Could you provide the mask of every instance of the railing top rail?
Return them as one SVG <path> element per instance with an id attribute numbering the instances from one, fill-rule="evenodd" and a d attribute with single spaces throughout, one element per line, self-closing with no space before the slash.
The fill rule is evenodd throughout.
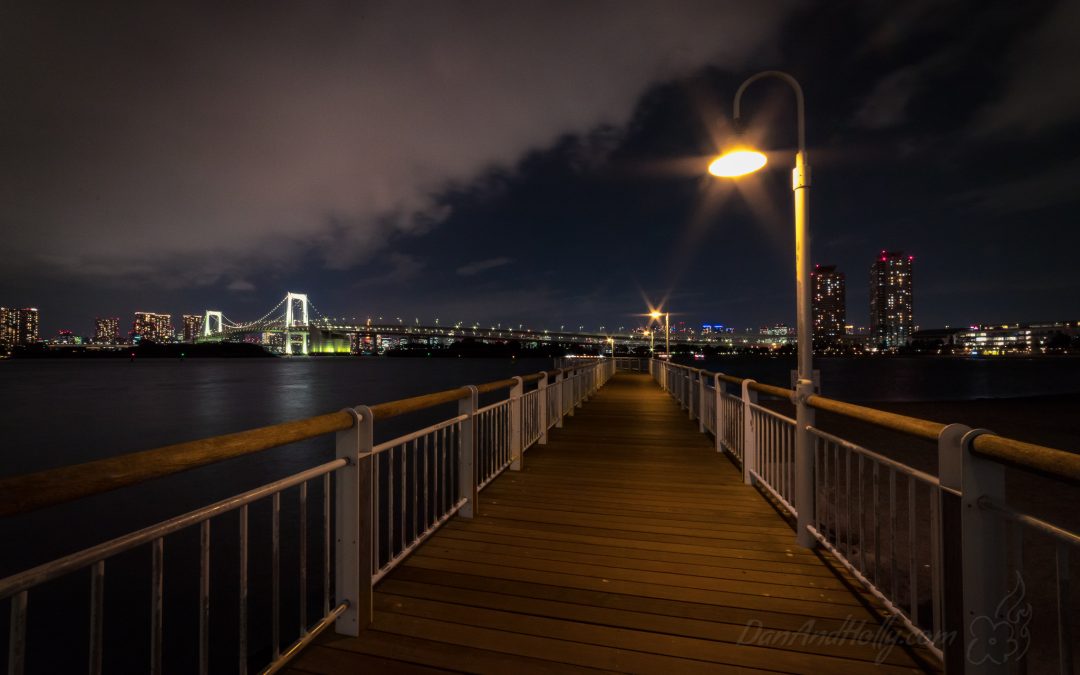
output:
<path id="1" fill-rule="evenodd" d="M 871 424 L 928 440 L 936 441 L 946 424 L 909 416 L 827 398 L 819 395 L 812 395 L 807 398 L 807 404 L 814 408 L 842 415 Z"/>
<path id="2" fill-rule="evenodd" d="M 1009 466 L 1070 483 L 1074 485 L 1080 485 L 1080 455 L 1062 450 L 1016 440 L 994 434 L 984 434 L 975 438 L 972 444 L 973 453 Z"/>
<path id="3" fill-rule="evenodd" d="M 217 436 L 152 449 L 89 462 L 0 479 L 0 517 L 15 515 L 93 495 L 280 446 L 351 428 L 354 420 L 353 415 L 343 411 Z"/>
<path id="4" fill-rule="evenodd" d="M 8 517 L 133 485 L 200 467 L 351 428 L 355 417 L 347 410 L 216 436 L 190 441 L 83 463 L 0 479 L 0 517 Z M 374 420 L 382 420 L 466 398 L 472 393 L 468 386 L 377 404 L 370 407 Z M 595 366 L 600 362 L 596 361 L 521 377 L 527 382 L 562 373 L 571 373 Z M 510 378 L 477 385 L 477 392 L 486 393 L 513 387 L 517 380 Z"/>
<path id="5" fill-rule="evenodd" d="M 994 434 L 984 434 L 975 438 L 971 450 L 976 454 L 1014 468 L 1075 485 L 1080 485 L 1080 454 L 1012 439 Z M 940 434 L 948 425 L 938 422 L 885 411 L 815 395 L 807 397 L 807 404 L 816 409 L 834 413 L 880 427 L 931 441 L 937 441 Z M 791 400 L 794 395 L 793 390 L 751 381 L 749 387 L 753 390 L 770 395 Z M 712 375 L 717 374 L 687 366 L 661 361 L 671 367 Z M 723 381 L 741 385 L 744 379 L 722 374 L 718 374 Z"/>

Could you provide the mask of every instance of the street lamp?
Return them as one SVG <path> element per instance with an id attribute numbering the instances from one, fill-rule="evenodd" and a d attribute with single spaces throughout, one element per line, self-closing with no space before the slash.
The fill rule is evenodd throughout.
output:
<path id="1" fill-rule="evenodd" d="M 797 149 L 793 174 L 796 274 L 798 362 L 795 395 L 796 417 L 795 452 L 796 476 L 797 544 L 810 547 L 816 542 L 807 527 L 813 522 L 814 455 L 813 441 L 807 428 L 815 422 L 813 412 L 807 404 L 807 398 L 813 394 L 810 286 L 810 248 L 808 222 L 808 193 L 810 185 L 810 170 L 806 160 L 804 99 L 802 88 L 794 77 L 781 71 L 764 71 L 751 76 L 742 83 L 735 94 L 733 110 L 736 129 L 740 128 L 740 100 L 747 87 L 757 80 L 770 77 L 780 79 L 790 85 L 795 94 L 797 119 Z M 709 167 L 710 174 L 722 177 L 735 177 L 756 171 L 765 165 L 766 159 L 762 153 L 747 147 L 738 147 L 714 160 Z"/>
<path id="2" fill-rule="evenodd" d="M 670 348 L 669 343 L 670 329 L 669 325 L 670 313 L 664 313 L 663 315 L 658 310 L 653 310 L 649 316 L 654 320 L 659 321 L 662 315 L 664 318 L 665 332 L 665 352 L 670 359 Z"/>

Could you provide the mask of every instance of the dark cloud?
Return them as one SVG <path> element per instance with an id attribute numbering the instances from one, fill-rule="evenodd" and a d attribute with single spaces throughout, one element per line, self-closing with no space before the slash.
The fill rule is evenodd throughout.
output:
<path id="1" fill-rule="evenodd" d="M 122 278 L 177 284 L 172 268 L 184 267 L 184 284 L 210 284 L 251 273 L 250 265 L 279 269 L 311 251 L 329 269 L 346 269 L 380 252 L 395 235 L 422 232 L 447 217 L 438 195 L 450 184 L 467 183 L 492 166 L 511 166 L 529 149 L 545 146 L 561 134 L 624 123 L 647 84 L 712 62 L 737 69 L 769 43 L 791 3 L 682 1 L 661 3 L 599 0 L 588 2 L 261 3 L 245 8 L 221 5 L 89 4 L 66 7 L 30 3 L 5 9 L 0 60 L 5 90 L 0 109 L 0 221 L 6 234 L 3 246 L 29 267 L 61 276 Z"/>
<path id="2" fill-rule="evenodd" d="M 504 256 L 503 256 L 472 262 L 457 268 L 456 273 L 461 276 L 473 276 L 488 270 L 507 265 L 512 263 L 514 259 Z"/>
<path id="3" fill-rule="evenodd" d="M 1077 85 L 1077 66 L 1080 62 L 1080 40 L 1076 39 L 1080 26 L 1080 3 L 1073 0 L 1058 0 L 1039 25 L 1019 37 L 1008 53 L 1006 73 L 1000 95 L 983 109 L 976 118 L 975 131 L 984 135 L 1018 132 L 1026 136 L 1066 124 L 1075 124 L 1080 116 L 1080 89 Z"/>

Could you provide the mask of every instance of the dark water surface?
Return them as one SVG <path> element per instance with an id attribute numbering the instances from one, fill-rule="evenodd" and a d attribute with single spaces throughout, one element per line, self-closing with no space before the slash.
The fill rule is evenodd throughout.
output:
<path id="1" fill-rule="evenodd" d="M 386 359 L 293 359 L 253 360 L 76 360 L 0 361 L 0 476 L 16 475 L 319 414 L 358 404 L 369 404 L 548 369 L 548 360 Z M 7 575 L 332 459 L 332 436 L 284 447 L 0 522 L 0 576 Z M 824 394 L 837 398 L 864 401 L 940 401 L 1064 394 L 1080 391 L 1080 358 L 986 360 L 882 358 L 878 359 L 819 359 Z M 85 670 L 89 573 L 79 572 L 31 593 L 28 673 Z M 150 551 L 144 546 L 108 562 L 106 581 L 106 671 L 143 672 L 147 663 Z M 166 659 L 169 672 L 191 672 L 195 667 L 194 638 L 197 625 L 197 527 L 166 538 Z M 236 514 L 213 520 L 212 633 L 214 671 L 235 671 L 237 536 Z M 251 506 L 251 598 L 253 665 L 265 664 L 269 630 L 269 505 L 265 501 Z M 292 641 L 297 631 L 297 502 L 295 488 L 282 496 L 282 642 Z M 787 383 L 794 359 L 727 357 L 693 364 L 780 385 Z M 321 613 L 321 486 L 312 484 L 309 505 L 310 617 Z M 377 440 L 387 439 L 456 413 L 452 405 L 377 425 Z M 0 661 L 6 654 L 8 602 L 0 602 Z"/>

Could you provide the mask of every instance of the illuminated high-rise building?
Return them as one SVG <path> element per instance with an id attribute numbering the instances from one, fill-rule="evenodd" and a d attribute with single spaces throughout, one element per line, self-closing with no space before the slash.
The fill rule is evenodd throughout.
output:
<path id="1" fill-rule="evenodd" d="M 24 345 L 36 344 L 39 340 L 39 332 L 40 328 L 39 313 L 38 309 L 34 308 L 22 308 L 18 310 L 18 329 L 17 344 Z"/>
<path id="2" fill-rule="evenodd" d="M 199 315 L 183 314 L 183 342 L 194 343 L 202 331 L 203 319 L 203 315 Z"/>
<path id="3" fill-rule="evenodd" d="M 37 343 L 40 338 L 39 332 L 40 326 L 39 311 L 35 308 L 0 308 L 0 349 L 8 350 L 17 345 L 29 345 Z"/>
<path id="4" fill-rule="evenodd" d="M 119 325 L 119 317 L 106 317 L 104 318 L 98 317 L 95 323 L 95 342 L 105 344 L 112 344 L 118 342 L 120 336 Z"/>
<path id="5" fill-rule="evenodd" d="M 812 312 L 813 318 L 813 338 L 816 343 L 827 344 L 836 342 L 845 335 L 846 315 L 846 288 L 845 273 L 837 271 L 835 265 L 822 266 L 818 264 L 811 273 Z"/>
<path id="6" fill-rule="evenodd" d="M 172 339 L 173 333 L 170 314 L 163 314 L 151 312 L 136 312 L 133 327 L 133 337 L 139 337 L 144 340 L 159 342 L 166 342 Z"/>
<path id="7" fill-rule="evenodd" d="M 873 345 L 882 345 L 886 348 L 894 348 L 906 345 L 914 330 L 912 289 L 912 278 L 913 256 L 905 256 L 901 251 L 886 251 L 882 250 L 872 265 L 870 275 L 870 307 L 871 341 Z"/>
<path id="8" fill-rule="evenodd" d="M 11 308 L 0 307 L 0 350 L 7 351 L 17 344 L 18 340 L 18 310 Z"/>

